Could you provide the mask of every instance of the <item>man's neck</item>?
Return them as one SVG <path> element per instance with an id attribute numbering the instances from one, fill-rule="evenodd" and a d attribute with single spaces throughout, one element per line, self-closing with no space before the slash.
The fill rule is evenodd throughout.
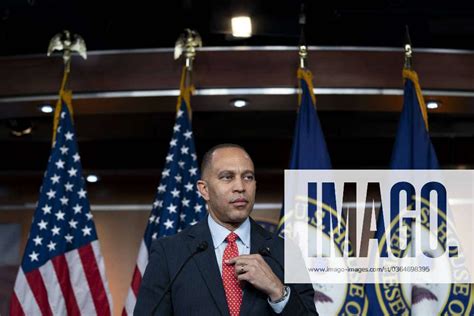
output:
<path id="1" fill-rule="evenodd" d="M 216 223 L 224 227 L 230 231 L 234 231 L 239 228 L 242 224 L 244 222 L 234 223 L 225 223 L 221 221 L 211 212 L 209 212 L 209 214 Z"/>

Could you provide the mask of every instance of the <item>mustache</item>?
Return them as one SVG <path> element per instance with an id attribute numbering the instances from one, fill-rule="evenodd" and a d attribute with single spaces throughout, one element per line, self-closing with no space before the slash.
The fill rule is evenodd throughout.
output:
<path id="1" fill-rule="evenodd" d="M 248 199 L 244 196 L 239 196 L 231 198 L 230 203 L 239 202 L 248 202 Z"/>

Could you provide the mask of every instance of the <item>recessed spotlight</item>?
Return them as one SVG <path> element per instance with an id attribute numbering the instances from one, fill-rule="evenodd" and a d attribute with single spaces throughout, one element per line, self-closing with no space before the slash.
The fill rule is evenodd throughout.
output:
<path id="1" fill-rule="evenodd" d="M 87 182 L 91 183 L 95 183 L 99 181 L 99 177 L 97 175 L 93 174 L 89 174 L 86 179 L 87 181 Z"/>
<path id="2" fill-rule="evenodd" d="M 51 113 L 53 112 L 53 108 L 52 106 L 48 104 L 45 104 L 40 106 L 40 111 L 44 113 Z"/>
<path id="3" fill-rule="evenodd" d="M 231 99 L 231 103 L 234 107 L 241 108 L 246 106 L 250 103 L 247 100 L 243 99 L 233 99 L 232 101 Z"/>
<path id="4" fill-rule="evenodd" d="M 428 101 L 426 105 L 428 109 L 435 109 L 439 108 L 440 104 L 440 102 L 431 100 L 432 101 Z"/>
<path id="5" fill-rule="evenodd" d="M 246 38 L 250 37 L 252 34 L 252 27 L 251 18 L 248 16 L 239 16 L 231 18 L 232 34 L 235 37 Z"/>

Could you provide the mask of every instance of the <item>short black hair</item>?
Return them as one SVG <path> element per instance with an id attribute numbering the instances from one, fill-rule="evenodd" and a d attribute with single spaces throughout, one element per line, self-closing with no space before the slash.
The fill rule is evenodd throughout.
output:
<path id="1" fill-rule="evenodd" d="M 204 154 L 201 165 L 201 175 L 204 175 L 206 170 L 210 168 L 213 153 L 217 150 L 219 149 L 226 148 L 238 148 L 242 150 L 246 153 L 248 154 L 246 150 L 241 146 L 237 144 L 229 143 L 222 143 L 224 144 L 219 144 L 211 148 Z"/>

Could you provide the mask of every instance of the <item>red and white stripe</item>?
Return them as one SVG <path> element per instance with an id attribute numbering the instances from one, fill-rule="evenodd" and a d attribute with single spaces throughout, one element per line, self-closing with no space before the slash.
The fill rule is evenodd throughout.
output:
<path id="1" fill-rule="evenodd" d="M 105 268 L 97 240 L 90 244 L 56 257 L 46 263 L 38 269 L 26 273 L 20 268 L 17 276 L 11 301 L 10 312 L 11 316 L 23 315 L 112 315 L 112 301 L 105 275 Z"/>
<path id="2" fill-rule="evenodd" d="M 148 250 L 143 240 L 142 240 L 139 251 L 138 257 L 133 276 L 131 286 L 128 293 L 124 308 L 122 312 L 122 316 L 133 315 L 133 311 L 137 300 L 138 293 L 142 278 L 145 272 L 146 267 L 148 263 Z"/>

